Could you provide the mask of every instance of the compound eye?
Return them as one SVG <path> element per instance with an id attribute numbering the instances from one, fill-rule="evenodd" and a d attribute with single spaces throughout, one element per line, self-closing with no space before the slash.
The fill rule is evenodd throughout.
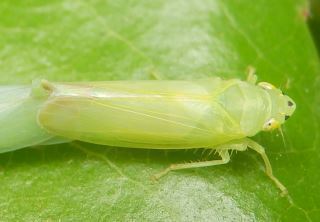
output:
<path id="1" fill-rule="evenodd" d="M 293 102 L 289 100 L 288 102 L 288 106 L 291 107 L 295 104 Z"/>
<path id="2" fill-rule="evenodd" d="M 257 84 L 264 89 L 269 90 L 275 89 L 275 85 L 274 87 L 272 84 L 265 82 L 261 82 Z"/>
<path id="3" fill-rule="evenodd" d="M 278 121 L 273 118 L 272 118 L 266 122 L 263 127 L 264 132 L 265 131 L 269 131 L 274 129 L 279 128 L 280 125 Z"/>

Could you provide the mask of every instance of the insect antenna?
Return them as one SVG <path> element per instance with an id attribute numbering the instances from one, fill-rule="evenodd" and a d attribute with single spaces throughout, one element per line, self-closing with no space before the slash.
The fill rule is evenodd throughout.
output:
<path id="1" fill-rule="evenodd" d="M 281 81 L 281 83 L 279 87 L 279 88 L 283 93 L 284 90 L 288 90 L 290 87 L 290 82 L 291 82 L 289 78 L 288 77 L 284 77 L 283 81 Z"/>
<path id="2" fill-rule="evenodd" d="M 282 138 L 283 143 L 286 148 L 286 141 L 285 140 L 283 131 L 281 127 L 278 128 L 278 129 Z"/>

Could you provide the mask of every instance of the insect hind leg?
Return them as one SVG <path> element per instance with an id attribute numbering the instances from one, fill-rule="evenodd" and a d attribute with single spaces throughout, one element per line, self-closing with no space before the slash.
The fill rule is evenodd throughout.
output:
<path id="1" fill-rule="evenodd" d="M 218 151 L 221 158 L 220 160 L 203 161 L 199 162 L 188 163 L 180 164 L 173 164 L 171 165 L 167 168 L 159 173 L 154 175 L 153 178 L 154 179 L 158 179 L 169 173 L 170 171 L 177 170 L 193 168 L 207 167 L 210 166 L 225 164 L 229 162 L 230 160 L 230 156 L 228 152 L 228 150 L 220 150 Z"/>

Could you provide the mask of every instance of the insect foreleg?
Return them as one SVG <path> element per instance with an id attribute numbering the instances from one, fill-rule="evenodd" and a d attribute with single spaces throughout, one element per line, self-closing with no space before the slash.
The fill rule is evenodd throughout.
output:
<path id="1" fill-rule="evenodd" d="M 247 82 L 254 84 L 256 84 L 257 80 L 256 71 L 254 67 L 250 66 L 247 68 L 248 77 L 247 75 Z"/>
<path id="2" fill-rule="evenodd" d="M 170 171 L 183 169 L 194 168 L 204 167 L 218 165 L 225 164 L 229 162 L 230 158 L 228 151 L 229 150 L 219 150 L 219 154 L 221 157 L 221 159 L 220 160 L 216 160 L 197 162 L 181 164 L 173 164 L 161 172 L 153 176 L 154 179 L 158 179 L 163 176 L 170 172 Z"/>
<path id="3" fill-rule="evenodd" d="M 270 162 L 265 152 L 265 149 L 260 145 L 251 139 L 247 138 L 242 138 L 244 139 L 235 140 L 225 144 L 219 146 L 220 149 L 230 149 L 234 150 L 243 151 L 247 149 L 247 147 L 248 147 L 254 150 L 259 153 L 264 161 L 267 175 L 276 185 L 281 191 L 281 195 L 283 196 L 287 195 L 288 192 L 286 187 L 273 175 L 272 167 Z"/>
<path id="4" fill-rule="evenodd" d="M 272 180 L 281 191 L 281 195 L 284 196 L 288 194 L 287 188 L 273 175 L 271 164 L 265 152 L 265 149 L 260 145 L 254 141 L 248 138 L 244 138 L 243 141 L 244 143 L 248 145 L 248 147 L 254 150 L 260 154 L 263 159 L 265 164 L 266 172 L 267 176 Z"/>

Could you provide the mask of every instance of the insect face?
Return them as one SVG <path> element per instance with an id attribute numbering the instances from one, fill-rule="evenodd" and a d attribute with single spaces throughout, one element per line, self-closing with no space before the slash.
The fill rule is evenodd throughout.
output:
<path id="1" fill-rule="evenodd" d="M 291 117 L 291 116 L 294 112 L 296 108 L 296 105 L 291 98 L 285 95 L 281 95 L 283 96 L 280 96 L 280 100 L 282 104 L 279 108 L 280 108 L 280 113 L 283 119 L 284 119 L 283 122 Z"/>
<path id="2" fill-rule="evenodd" d="M 286 106 L 285 115 L 285 120 L 286 120 L 292 115 L 296 108 L 296 104 L 294 103 L 292 99 L 291 99 L 287 96 L 285 96 L 286 102 L 285 101 Z"/>
<path id="3" fill-rule="evenodd" d="M 258 84 L 263 90 L 266 90 L 269 95 L 271 103 L 270 104 L 270 114 L 266 120 L 262 128 L 264 131 L 268 131 L 276 129 L 280 127 L 294 112 L 296 108 L 296 105 L 292 99 L 286 95 L 283 94 L 282 91 L 270 84 L 265 82 L 262 82 Z"/>

